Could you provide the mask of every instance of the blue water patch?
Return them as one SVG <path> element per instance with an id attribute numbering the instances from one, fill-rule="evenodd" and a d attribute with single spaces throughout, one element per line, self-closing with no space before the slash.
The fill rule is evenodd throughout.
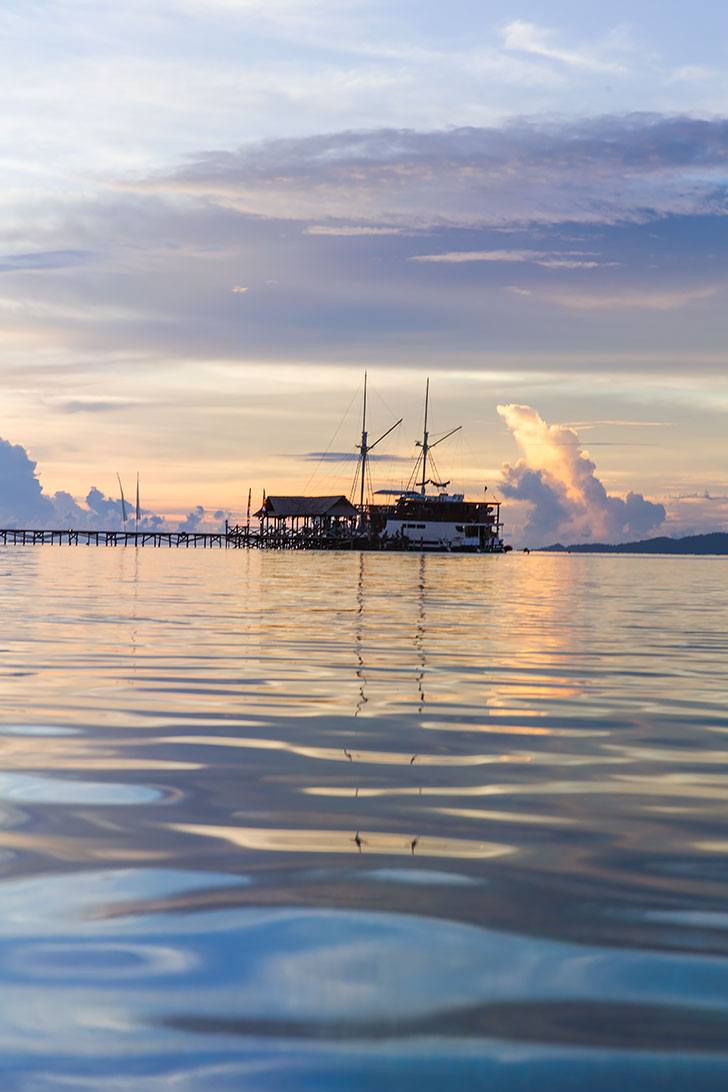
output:
<path id="1" fill-rule="evenodd" d="M 161 790 L 142 784 L 125 784 L 114 782 L 98 782 L 61 776 L 48 776 L 15 772 L 2 772 L 0 776 L 0 800 L 23 803 L 62 804 L 91 804 L 115 806 L 149 804 L 162 800 L 165 794 Z"/>

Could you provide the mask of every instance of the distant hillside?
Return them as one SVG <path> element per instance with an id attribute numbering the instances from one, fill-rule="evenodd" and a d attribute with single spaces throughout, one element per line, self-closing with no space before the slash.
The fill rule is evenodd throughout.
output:
<path id="1" fill-rule="evenodd" d="M 728 532 L 713 532 L 711 533 L 675 538 L 663 536 L 639 541 L 616 544 L 597 543 L 569 545 L 556 544 L 541 548 L 541 552 L 600 553 L 661 554 L 728 555 Z"/>

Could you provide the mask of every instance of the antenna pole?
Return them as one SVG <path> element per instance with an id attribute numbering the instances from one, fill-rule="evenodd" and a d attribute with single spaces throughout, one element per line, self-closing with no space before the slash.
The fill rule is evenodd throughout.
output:
<path id="1" fill-rule="evenodd" d="M 248 490 L 247 509 L 246 528 L 249 532 L 250 526 L 251 505 L 252 497 L 252 487 Z"/>
<path id="2" fill-rule="evenodd" d="M 140 506 L 140 483 L 139 472 L 137 472 L 136 489 L 136 499 L 135 522 L 135 530 L 138 530 L 141 515 Z"/>
<path id="3" fill-rule="evenodd" d="M 426 382 L 426 392 L 424 416 L 423 439 L 421 444 L 422 450 L 422 478 L 420 483 L 420 494 L 424 497 L 426 493 L 427 475 L 427 463 L 429 452 L 428 419 L 429 391 L 429 376 Z"/>

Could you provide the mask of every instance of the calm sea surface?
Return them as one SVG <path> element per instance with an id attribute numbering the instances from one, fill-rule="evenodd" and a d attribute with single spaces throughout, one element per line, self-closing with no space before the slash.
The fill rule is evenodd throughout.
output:
<path id="1" fill-rule="evenodd" d="M 9 1090 L 412 1092 L 583 1092 L 687 1092 L 728 1087 L 728 560 L 712 558 L 361 555 L 40 547 L 0 550 L 0 1089 Z"/>

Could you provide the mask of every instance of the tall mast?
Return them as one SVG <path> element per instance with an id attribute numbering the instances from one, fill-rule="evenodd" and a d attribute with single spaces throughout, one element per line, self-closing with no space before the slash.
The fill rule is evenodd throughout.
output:
<path id="1" fill-rule="evenodd" d="M 366 419 L 367 399 L 367 373 L 365 370 L 364 383 L 363 404 L 362 427 L 360 451 L 361 451 L 361 470 L 360 493 L 360 512 L 363 517 L 364 510 L 366 469 L 367 459 L 369 449 L 367 443 Z"/>
<path id="2" fill-rule="evenodd" d="M 427 478 L 428 460 L 432 449 L 460 430 L 462 426 L 457 426 L 433 442 L 429 442 L 428 421 L 429 397 L 429 377 L 426 383 L 426 390 L 423 433 L 422 441 L 417 441 L 417 445 L 422 449 L 422 475 L 421 480 L 415 483 L 419 486 L 419 491 L 422 497 L 426 497 L 426 487 L 429 482 L 439 488 L 445 488 L 450 482 L 437 482 Z M 412 477 L 416 474 L 418 464 L 416 462 Z"/>
<path id="3" fill-rule="evenodd" d="M 139 472 L 137 472 L 136 487 L 136 498 L 135 521 L 135 530 L 138 530 L 138 527 L 140 520 L 141 513 L 140 508 L 140 481 Z"/>
<path id="4" fill-rule="evenodd" d="M 361 475 L 359 507 L 362 522 L 364 518 L 365 493 L 366 487 L 366 470 L 369 453 L 397 427 L 403 422 L 401 418 L 373 442 L 369 444 L 366 423 L 367 399 L 367 374 L 365 371 L 364 384 L 361 441 L 358 447 L 360 452 L 359 471 Z"/>
<path id="5" fill-rule="evenodd" d="M 429 450 L 428 419 L 429 389 L 429 376 L 426 382 L 426 392 L 424 416 L 423 439 L 421 444 L 422 452 L 422 478 L 420 483 L 420 492 L 423 497 L 426 493 L 427 475 L 427 465 Z"/>

